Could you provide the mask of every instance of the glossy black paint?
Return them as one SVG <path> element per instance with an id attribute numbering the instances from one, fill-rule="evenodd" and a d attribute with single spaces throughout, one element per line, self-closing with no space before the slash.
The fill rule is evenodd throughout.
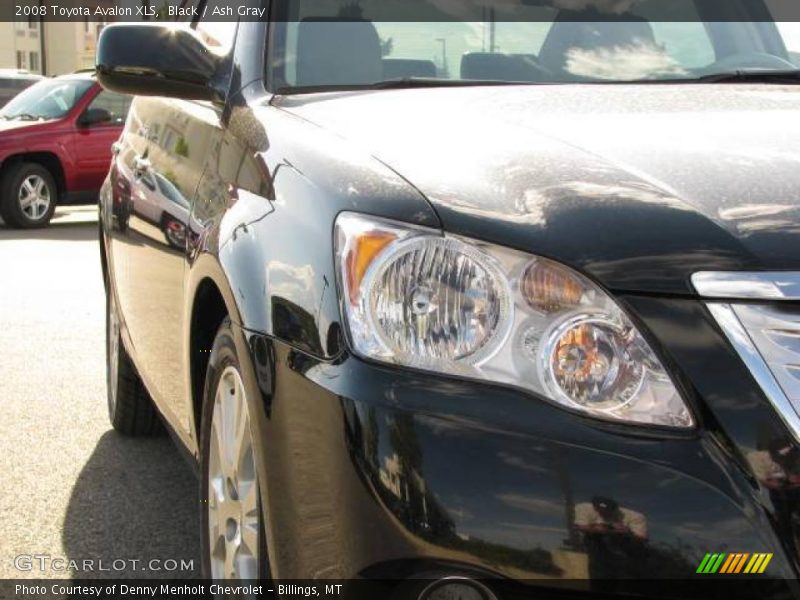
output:
<path id="1" fill-rule="evenodd" d="M 440 559 L 481 568 L 500 575 L 528 580 L 566 580 L 579 589 L 588 575 L 596 579 L 591 589 L 635 590 L 635 578 L 684 578 L 695 569 L 706 548 L 717 547 L 721 535 L 733 547 L 775 548 L 781 544 L 760 502 L 758 487 L 716 439 L 716 428 L 697 436 L 667 438 L 639 436 L 575 417 L 513 391 L 422 374 L 369 365 L 350 357 L 333 364 L 319 361 L 266 337 L 251 333 L 247 338 L 255 365 L 266 366 L 258 356 L 275 356 L 275 365 L 258 381 L 266 409 L 264 471 L 280 494 L 268 506 L 271 522 L 284 524 L 273 533 L 273 546 L 295 554 L 295 570 L 284 571 L 285 577 L 301 577 L 307 567 L 342 577 L 382 564 L 414 559 L 429 565 Z M 574 515 L 598 496 L 613 498 L 623 508 L 645 516 L 646 539 L 612 533 L 598 534 L 581 530 Z M 783 561 L 772 575 L 793 578 L 792 564 Z M 326 528 L 308 527 L 309 519 L 323 509 Z M 346 546 L 350 550 L 344 557 L 334 550 Z M 398 479 L 387 477 L 396 464 Z M 670 309 L 691 312 L 692 305 Z M 769 425 L 770 415 L 759 415 Z"/>
<path id="2" fill-rule="evenodd" d="M 218 297 L 233 323 L 252 415 L 273 575 L 280 577 L 404 576 L 434 570 L 478 572 L 596 591 L 637 591 L 635 579 L 691 578 L 705 551 L 774 552 L 768 579 L 787 579 L 758 592 L 762 598 L 800 597 L 795 580 L 800 569 L 800 505 L 793 490 L 773 489 L 755 474 L 752 457 L 777 443 L 797 445 L 688 285 L 688 274 L 701 268 L 797 268 L 798 213 L 789 196 L 800 187 L 794 154 L 764 157 L 769 139 L 782 148 L 796 148 L 795 124 L 779 118 L 798 110 L 795 90 L 759 89 L 651 86 L 643 89 L 562 87 L 543 89 L 435 90 L 317 95 L 301 99 L 273 98 L 262 85 L 264 26 L 242 23 L 222 103 L 156 98 L 137 98 L 100 202 L 109 280 L 122 312 L 124 341 L 159 408 L 185 448 L 197 456 L 198 369 L 202 364 L 199 325 Z M 571 263 L 612 290 L 649 336 L 700 421 L 697 430 L 684 434 L 601 423 L 566 411 L 521 390 L 370 364 L 350 355 L 343 340 L 332 252 L 333 221 L 342 210 L 372 214 L 511 245 Z M 780 107 L 756 123 L 694 132 L 682 119 L 705 120 L 713 109 L 755 113 L 755 95 Z M 589 530 L 575 517 L 611 503 L 637 523 L 637 534 Z M 689 135 L 727 143 L 690 161 L 678 151 Z M 500 120 L 503 113 L 515 122 L 540 114 L 525 106 L 551 107 L 527 130 Z M 770 223 L 759 221 L 753 205 L 774 207 Z M 175 188 L 148 187 L 161 176 Z M 641 98 L 637 107 L 625 102 L 625 95 Z M 764 127 L 782 122 L 784 134 Z M 177 210 L 175 192 L 189 208 Z"/>
<path id="3" fill-rule="evenodd" d="M 796 201 L 800 177 L 800 135 L 796 117 L 800 102 L 795 86 L 566 85 L 548 86 L 421 90 L 279 98 L 274 104 L 359 144 L 412 182 L 432 202 L 446 230 L 507 245 L 566 262 L 590 274 L 613 290 L 692 294 L 689 278 L 696 270 L 783 270 L 800 268 L 800 207 Z M 389 114 L 404 114 L 404 119 L 386 119 Z"/>
<path id="4" fill-rule="evenodd" d="M 110 25 L 104 29 L 98 41 L 96 61 L 97 80 L 107 89 L 123 93 L 153 94 L 187 99 L 220 100 L 225 90 L 220 89 L 220 68 L 222 63 L 191 30 L 156 24 L 118 26 Z"/>

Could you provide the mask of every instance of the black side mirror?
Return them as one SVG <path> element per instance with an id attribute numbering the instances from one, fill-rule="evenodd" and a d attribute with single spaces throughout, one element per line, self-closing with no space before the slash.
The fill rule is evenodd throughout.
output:
<path id="1" fill-rule="evenodd" d="M 96 124 L 109 123 L 112 121 L 112 116 L 110 112 L 103 108 L 89 108 L 81 114 L 77 122 L 78 125 L 82 127 L 89 127 Z"/>
<path id="2" fill-rule="evenodd" d="M 213 80 L 220 66 L 220 60 L 192 30 L 161 24 L 115 24 L 104 28 L 97 44 L 96 69 L 98 81 L 106 89 L 124 94 L 152 96 L 163 96 L 202 100 L 221 100 L 221 93 L 213 87 Z"/>

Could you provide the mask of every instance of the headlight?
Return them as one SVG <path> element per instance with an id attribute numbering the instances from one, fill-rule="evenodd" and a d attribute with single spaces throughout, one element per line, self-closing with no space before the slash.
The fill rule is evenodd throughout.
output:
<path id="1" fill-rule="evenodd" d="M 530 390 L 560 405 L 601 418 L 676 427 L 692 427 L 693 418 L 654 352 L 616 302 L 587 278 L 557 262 L 485 243 L 441 234 L 437 231 L 344 212 L 336 221 L 335 242 L 343 310 L 351 347 L 361 357 L 437 372 L 510 384 Z"/>

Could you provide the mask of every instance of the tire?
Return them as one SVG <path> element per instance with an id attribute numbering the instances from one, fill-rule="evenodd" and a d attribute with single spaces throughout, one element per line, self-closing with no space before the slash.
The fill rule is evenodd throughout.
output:
<path id="1" fill-rule="evenodd" d="M 161 434 L 164 430 L 157 411 L 138 374 L 121 340 L 118 314 L 112 288 L 107 293 L 106 337 L 107 367 L 107 397 L 110 422 L 116 431 L 127 436 L 151 436 Z"/>
<path id="2" fill-rule="evenodd" d="M 251 419 L 230 321 L 227 317 L 218 330 L 211 351 L 205 380 L 201 424 L 200 504 L 202 572 L 205 579 L 266 579 L 270 578 L 264 519 L 262 512 Z M 237 459 L 230 461 L 221 458 L 228 453 L 219 450 L 227 434 L 238 430 L 242 432 L 242 441 L 249 435 L 249 451 L 237 453 Z M 239 407 L 237 411 L 231 412 L 233 406 Z M 213 480 L 214 495 L 210 495 Z"/>
<path id="3" fill-rule="evenodd" d="M 185 227 L 180 221 L 168 215 L 164 215 L 161 220 L 161 226 L 166 240 L 170 247 L 179 250 L 184 250 L 186 246 Z"/>
<path id="4" fill-rule="evenodd" d="M 0 183 L 0 213 L 8 226 L 16 228 L 37 228 L 47 226 L 53 216 L 56 204 L 58 192 L 53 176 L 47 169 L 36 163 L 19 163 L 9 167 L 4 174 Z"/>

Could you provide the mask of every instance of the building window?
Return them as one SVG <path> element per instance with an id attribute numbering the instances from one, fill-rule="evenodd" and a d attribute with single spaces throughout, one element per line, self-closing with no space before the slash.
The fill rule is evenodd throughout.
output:
<path id="1" fill-rule="evenodd" d="M 28 28 L 32 30 L 38 30 L 39 26 L 39 21 L 38 23 L 37 17 L 31 16 L 30 16 L 28 20 Z"/>
<path id="2" fill-rule="evenodd" d="M 39 56 L 37 52 L 29 52 L 29 68 L 31 71 L 38 72 L 40 68 L 39 63 Z"/>
<path id="3" fill-rule="evenodd" d="M 17 51 L 16 54 L 17 69 L 26 69 L 27 67 L 26 60 L 26 56 L 25 52 L 21 51 Z"/>

